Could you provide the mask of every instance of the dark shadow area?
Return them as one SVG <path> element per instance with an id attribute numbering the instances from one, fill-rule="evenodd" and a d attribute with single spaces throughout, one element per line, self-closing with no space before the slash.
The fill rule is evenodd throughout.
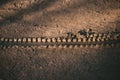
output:
<path id="1" fill-rule="evenodd" d="M 14 1 L 12 0 L 0 0 L 0 6 L 7 4 L 9 2 Z"/>
<path id="2" fill-rule="evenodd" d="M 119 66 L 120 60 L 120 52 L 119 48 L 110 48 L 98 49 L 92 48 L 90 49 L 72 49 L 74 50 L 68 49 L 30 49 L 32 50 L 26 49 L 10 49 L 2 51 L 0 51 L 1 52 L 0 57 L 0 79 L 5 80 L 119 80 L 120 78 L 119 73 L 120 75 L 120 68 L 119 70 L 120 64 Z"/>
<path id="3" fill-rule="evenodd" d="M 39 3 L 39 1 L 37 4 L 33 4 L 33 5 L 25 9 L 18 10 L 15 14 L 9 16 L 0 21 L 0 26 L 4 25 L 8 25 L 9 24 L 17 21 L 22 19 L 23 15 L 37 12 L 37 11 L 41 12 L 40 11 L 42 12 L 43 10 L 51 5 L 54 5 L 57 0 L 45 0 Z M 75 9 L 84 7 L 83 8 L 85 8 L 86 7 L 87 9 L 87 7 L 90 8 L 92 9 L 93 8 L 89 6 L 93 5 L 98 7 L 100 7 L 98 11 L 97 9 L 98 12 L 103 11 L 106 9 L 119 9 L 119 6 L 115 7 L 117 6 L 111 5 L 110 4 L 107 8 L 103 8 L 106 6 L 104 5 L 103 7 L 102 3 L 98 3 L 101 1 L 97 1 L 96 3 L 96 0 L 92 0 L 88 1 L 89 0 L 85 0 L 83 1 L 79 1 L 76 3 L 72 5 L 67 8 L 64 8 L 62 9 L 49 12 L 47 12 L 47 13 L 42 15 L 42 16 L 47 15 L 53 14 L 58 15 L 63 14 L 64 15 L 68 13 L 71 13 L 66 9 L 73 8 L 74 9 L 75 7 Z M 106 4 L 109 3 L 113 3 L 114 2 L 119 4 L 120 2 L 119 0 L 114 1 L 112 0 L 106 0 L 108 1 L 104 0 L 102 1 Z M 8 22 L 10 23 L 7 23 Z"/>
<path id="4" fill-rule="evenodd" d="M 119 18 L 116 22 L 115 20 L 116 24 L 116 29 L 119 33 L 120 31 L 120 20 Z"/>
<path id="5" fill-rule="evenodd" d="M 45 9 L 45 8 L 50 6 L 50 5 L 54 5 L 54 3 L 58 0 L 45 0 L 39 3 L 38 1 L 38 3 L 31 6 L 25 9 L 21 9 L 16 12 L 16 13 L 5 18 L 3 18 L 5 19 L 0 21 L 0 26 L 5 25 L 7 25 L 11 23 L 15 22 L 19 20 L 21 20 L 23 15 L 28 14 L 32 12 L 41 11 Z M 8 21 L 10 22 L 6 24 L 6 21 Z M 51 4 L 51 3 L 52 3 L 53 4 Z"/>

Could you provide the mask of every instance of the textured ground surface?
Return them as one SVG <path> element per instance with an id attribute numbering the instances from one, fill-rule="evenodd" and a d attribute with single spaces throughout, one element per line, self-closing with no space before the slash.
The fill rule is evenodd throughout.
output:
<path id="1" fill-rule="evenodd" d="M 101 32 L 116 31 L 114 30 L 120 31 L 120 0 L 1 0 L 0 3 L 0 37 L 31 37 L 52 36 L 52 37 L 64 35 L 68 32 L 75 32 L 81 30 L 79 29 L 83 29 L 87 30 L 89 28 L 96 32 Z M 0 80 L 119 80 L 120 68 L 119 63 L 120 65 L 120 52 L 119 48 L 90 48 L 68 49 L 33 49 L 29 48 L 25 49 L 19 48 L 17 49 L 8 49 L 0 50 Z"/>
<path id="2" fill-rule="evenodd" d="M 120 50 L 117 48 L 109 49 L 111 48 L 94 48 L 88 49 L 84 48 L 78 49 L 38 49 L 24 49 L 20 48 L 18 49 L 8 49 L 0 51 L 0 78 L 3 80 L 119 80 L 120 69 Z"/>
<path id="3" fill-rule="evenodd" d="M 8 0 L 8 2 L 6 1 L 1 2 L 0 11 L 0 36 L 18 37 L 25 36 L 57 36 L 65 34 L 65 33 L 70 31 L 74 32 L 79 30 L 81 29 L 85 29 L 90 28 L 97 32 L 115 31 L 115 29 L 120 30 L 120 26 L 119 28 L 120 22 L 120 0 L 9 0 L 11 1 Z"/>

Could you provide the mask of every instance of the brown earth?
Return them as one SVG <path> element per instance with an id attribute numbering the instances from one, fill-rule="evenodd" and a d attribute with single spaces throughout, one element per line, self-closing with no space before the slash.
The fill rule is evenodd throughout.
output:
<path id="1" fill-rule="evenodd" d="M 5 2 L 4 1 L 1 3 L 0 10 L 0 36 L 18 37 L 33 36 L 31 37 L 42 36 L 56 36 L 63 35 L 67 32 L 75 32 L 80 30 L 81 29 L 85 29 L 91 28 L 93 31 L 100 32 L 115 31 L 116 29 L 120 31 L 120 0 L 16 0 L 9 0 Z"/>
<path id="2" fill-rule="evenodd" d="M 120 0 L 1 0 L 0 3 L 0 37 L 34 37 L 49 36 L 53 37 L 65 35 L 68 32 L 74 32 L 74 33 L 82 29 L 87 30 L 87 29 L 91 29 L 96 32 L 103 32 L 120 31 Z M 18 49 L 6 49 L 0 50 L 0 80 L 119 80 L 120 69 L 120 52 L 119 48 L 89 48 L 67 49 L 40 49 L 24 48 L 26 49 L 20 48 L 16 48 Z"/>
<path id="3" fill-rule="evenodd" d="M 119 48 L 112 48 L 114 49 L 108 48 L 92 48 L 86 49 L 88 48 L 68 49 L 34 49 L 28 48 L 26 49 L 20 48 L 16 49 L 9 49 L 1 50 L 0 53 L 0 76 L 1 80 L 119 80 L 120 69 L 120 52 Z"/>

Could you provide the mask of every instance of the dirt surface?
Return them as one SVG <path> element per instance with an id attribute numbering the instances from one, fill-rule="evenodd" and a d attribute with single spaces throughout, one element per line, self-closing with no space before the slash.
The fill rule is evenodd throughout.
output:
<path id="1" fill-rule="evenodd" d="M 119 48 L 112 48 L 114 49 L 108 48 L 92 48 L 86 49 L 88 48 L 68 49 L 38 49 L 24 48 L 19 48 L 17 49 L 9 49 L 1 50 L 0 53 L 0 76 L 1 80 L 119 80 L 120 69 L 120 52 Z"/>
<path id="2" fill-rule="evenodd" d="M 74 33 L 82 29 L 86 30 L 90 28 L 91 29 L 96 32 L 103 32 L 120 31 L 120 0 L 1 0 L 0 3 L 0 37 L 38 37 L 45 36 L 49 37 L 49 36 L 53 37 L 65 35 L 68 32 L 72 32 Z M 12 49 L 6 49 L 0 50 L 0 80 L 120 80 L 119 76 L 120 72 L 120 52 L 119 48 L 89 48 L 67 49 L 44 49 L 22 48 L 16 48 L 14 49 L 10 48 Z"/>
<path id="3" fill-rule="evenodd" d="M 114 30 L 116 29 L 120 31 L 120 0 L 6 0 L 6 3 L 5 1 L 1 2 L 0 11 L 0 36 L 18 37 L 31 36 L 33 37 L 38 36 L 58 36 L 63 35 L 67 32 L 75 32 L 81 29 L 86 29 L 90 28 L 95 31 L 98 32 L 116 31 Z"/>

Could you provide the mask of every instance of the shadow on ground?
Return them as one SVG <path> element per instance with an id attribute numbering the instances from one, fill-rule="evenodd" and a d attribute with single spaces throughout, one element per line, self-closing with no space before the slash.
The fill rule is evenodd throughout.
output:
<path id="1" fill-rule="evenodd" d="M 83 8 L 83 9 L 86 8 L 95 10 L 93 9 L 96 7 L 95 11 L 97 9 L 98 12 L 103 11 L 107 9 L 107 10 L 110 9 L 119 9 L 119 6 L 116 6 L 111 3 L 114 3 L 118 5 L 120 2 L 119 0 L 114 1 L 112 0 L 106 0 L 108 1 L 104 0 L 99 1 L 93 0 L 89 0 L 91 1 L 86 0 L 82 1 L 81 0 L 79 1 L 75 1 L 77 2 L 71 5 L 68 5 L 68 7 L 63 8 L 59 10 L 55 10 L 48 12 L 45 14 L 41 15 L 41 17 L 45 15 L 55 14 L 56 15 L 61 15 L 66 16 L 64 15 L 70 13 L 70 12 L 66 10 L 70 8 L 72 9 Z M 24 15 L 32 13 L 41 12 L 47 8 L 49 8 L 50 5 L 54 6 L 55 3 L 59 1 L 57 0 L 44 0 L 39 2 L 38 0 L 38 3 L 31 5 L 33 6 L 28 6 L 28 7 L 24 9 L 20 9 L 20 10 L 18 9 L 16 13 L 12 15 L 10 15 L 6 17 L 2 20 L 0 22 L 0 26 L 4 25 L 8 25 L 14 22 L 20 21 L 23 17 Z M 1 5 L 3 5 L 9 3 L 10 1 L 14 1 L 12 0 L 8 0 L 4 1 L 2 0 Z M 106 4 L 110 4 L 107 6 L 106 8 Z M 9 23 L 6 22 L 10 21 L 9 22 Z M 104 2 L 104 6 L 103 4 Z"/>
<path id="2" fill-rule="evenodd" d="M 47 80 L 119 80 L 120 78 L 119 79 L 120 68 L 119 70 L 120 64 L 119 66 L 120 60 L 120 55 L 119 57 L 120 50 L 117 48 L 113 48 L 111 51 L 111 48 L 98 49 L 92 48 L 94 49 L 72 49 L 74 50 L 66 49 L 24 49 L 14 49 L 1 50 L 0 59 L 0 79 L 5 80 Z"/>

